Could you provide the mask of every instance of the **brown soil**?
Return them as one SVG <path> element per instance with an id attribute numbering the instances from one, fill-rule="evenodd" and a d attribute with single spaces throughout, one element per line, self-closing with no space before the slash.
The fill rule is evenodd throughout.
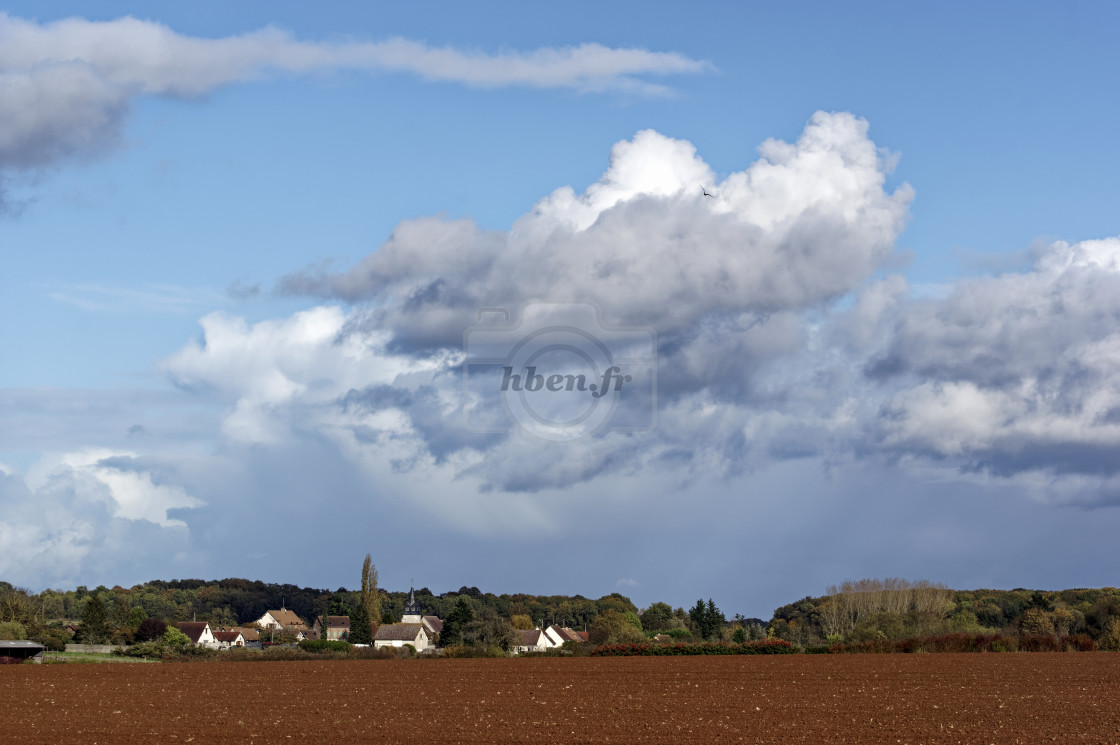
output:
<path id="1" fill-rule="evenodd" d="M 968 654 L 572 659 L 455 660 L 8 666 L 0 670 L 0 742 L 25 745 L 67 743 L 282 743 L 291 740 L 336 743 L 662 743 L 1030 743 L 1120 743 L 1120 653 L 1038 654 Z"/>

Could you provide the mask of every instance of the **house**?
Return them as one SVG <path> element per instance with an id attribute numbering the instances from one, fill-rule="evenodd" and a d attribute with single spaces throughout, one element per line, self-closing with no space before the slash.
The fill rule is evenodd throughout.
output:
<path id="1" fill-rule="evenodd" d="M 429 637 L 437 636 L 442 632 L 443 624 L 442 620 L 433 615 L 422 616 L 422 621 L 429 633 Z"/>
<path id="2" fill-rule="evenodd" d="M 200 646 L 210 648 L 218 648 L 218 644 L 207 622 L 179 622 L 175 624 L 176 628 L 187 636 L 195 646 Z"/>
<path id="3" fill-rule="evenodd" d="M 673 638 L 670 635 L 658 633 L 652 637 L 652 641 L 659 643 L 669 643 L 673 642 Z"/>
<path id="4" fill-rule="evenodd" d="M 286 630 L 298 629 L 299 631 L 306 632 L 307 628 L 303 621 L 293 612 L 282 607 L 280 610 L 270 610 L 265 612 L 265 614 L 254 622 L 258 626 L 263 629 Z"/>
<path id="5" fill-rule="evenodd" d="M 238 631 L 226 631 L 221 630 L 212 632 L 216 642 L 218 649 L 228 649 L 234 647 L 244 647 L 246 641 L 242 634 Z"/>
<path id="6" fill-rule="evenodd" d="M 221 628 L 222 631 L 235 632 L 239 632 L 245 642 L 260 642 L 259 636 L 260 632 L 258 628 L 252 627 L 240 627 Z"/>
<path id="7" fill-rule="evenodd" d="M 67 624 L 64 628 L 67 633 L 70 637 L 74 637 L 79 630 L 79 626 L 75 624 Z"/>
<path id="8" fill-rule="evenodd" d="M 580 642 L 585 641 L 578 632 L 566 627 L 560 627 L 554 624 L 543 630 L 543 632 L 547 639 L 550 647 L 557 647 L 561 646 L 566 642 Z"/>
<path id="9" fill-rule="evenodd" d="M 350 626 L 350 618 L 347 616 L 317 616 L 312 629 L 311 638 L 317 639 L 334 640 L 344 640 L 349 636 Z"/>
<path id="10" fill-rule="evenodd" d="M 283 632 L 295 636 L 297 640 L 303 640 L 309 630 L 302 620 L 293 612 L 283 607 L 279 610 L 270 610 L 253 622 L 263 630 L 271 632 L 267 638 L 271 640 L 272 633 Z"/>
<path id="11" fill-rule="evenodd" d="M 551 644 L 545 632 L 540 629 L 533 629 L 529 630 L 522 630 L 515 632 L 520 636 L 520 640 L 513 650 L 515 654 L 527 652 L 536 652 L 543 651 L 556 645 Z"/>
<path id="12" fill-rule="evenodd" d="M 402 647 L 407 644 L 412 645 L 417 652 L 421 652 L 428 647 L 430 638 L 423 623 L 401 623 L 399 624 L 383 624 L 378 627 L 374 640 L 374 648 L 391 647 Z"/>

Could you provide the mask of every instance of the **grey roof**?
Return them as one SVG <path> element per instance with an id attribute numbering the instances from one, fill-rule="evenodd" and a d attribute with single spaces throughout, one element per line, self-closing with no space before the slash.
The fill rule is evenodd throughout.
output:
<path id="1" fill-rule="evenodd" d="M 432 615 L 422 616 L 422 620 L 427 622 L 436 634 L 442 632 L 443 622 L 436 616 Z"/>
<path id="2" fill-rule="evenodd" d="M 416 623 L 411 623 L 407 624 L 384 624 L 378 627 L 375 637 L 375 641 L 394 641 L 398 640 L 407 641 L 415 641 L 423 631 L 423 625 Z"/>
<path id="3" fill-rule="evenodd" d="M 31 649 L 36 648 L 40 650 L 46 649 L 43 645 L 36 642 L 23 640 L 0 640 L 0 650 L 7 649 Z"/>
<path id="4" fill-rule="evenodd" d="M 522 646 L 538 646 L 542 630 L 538 629 L 533 629 L 531 630 L 521 630 L 520 633 Z"/>

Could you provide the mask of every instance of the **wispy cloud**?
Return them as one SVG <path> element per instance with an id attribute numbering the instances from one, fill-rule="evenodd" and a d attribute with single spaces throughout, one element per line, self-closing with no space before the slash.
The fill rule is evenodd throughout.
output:
<path id="1" fill-rule="evenodd" d="M 676 53 L 630 48 L 612 48 L 597 44 L 492 53 L 434 46 L 402 38 L 362 42 L 311 42 L 296 40 L 290 33 L 271 27 L 236 36 L 212 39 L 182 35 L 161 24 L 129 17 L 101 23 L 75 17 L 44 25 L 0 13 L 0 184 L 5 173 L 43 168 L 66 158 L 93 156 L 116 145 L 132 100 L 147 95 L 189 98 L 201 96 L 219 87 L 258 78 L 277 71 L 299 74 L 348 70 L 375 73 L 397 72 L 417 75 L 428 81 L 444 81 L 482 88 L 517 87 L 573 89 L 582 92 L 620 92 L 644 96 L 669 94 L 669 88 L 646 77 L 705 72 L 712 65 Z"/>
<path id="2" fill-rule="evenodd" d="M 184 288 L 172 285 L 146 284 L 139 287 L 115 286 L 88 284 L 74 284 L 72 285 L 52 286 L 46 294 L 53 300 L 92 312 L 134 312 L 138 311 L 172 313 L 192 312 L 205 307 L 211 307 L 221 301 L 221 294 L 210 290 L 199 288 Z"/>

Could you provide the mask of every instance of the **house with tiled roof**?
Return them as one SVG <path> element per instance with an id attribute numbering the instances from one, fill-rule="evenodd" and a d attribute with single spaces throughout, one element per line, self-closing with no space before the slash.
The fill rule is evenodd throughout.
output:
<path id="1" fill-rule="evenodd" d="M 218 644 L 207 622 L 181 622 L 175 623 L 175 627 L 187 636 L 195 646 L 201 646 L 211 648 L 217 648 Z"/>
<path id="2" fill-rule="evenodd" d="M 350 626 L 350 616 L 317 616 L 312 628 L 311 638 L 315 639 L 334 640 L 344 640 L 349 636 Z"/>
<path id="3" fill-rule="evenodd" d="M 283 629 L 298 628 L 303 631 L 307 630 L 306 626 L 302 620 L 293 612 L 282 607 L 280 610 L 269 610 L 253 623 L 263 629 L 268 628 L 279 630 Z"/>
<path id="4" fill-rule="evenodd" d="M 279 610 L 270 610 L 253 622 L 263 630 L 267 630 L 287 633 L 295 636 L 297 640 L 303 640 L 309 630 L 303 621 L 293 612 L 283 607 Z"/>
<path id="5" fill-rule="evenodd" d="M 259 642 L 259 638 L 260 630 L 255 627 L 238 626 L 238 627 L 223 628 L 222 631 L 231 631 L 240 633 L 245 642 Z"/>
<path id="6" fill-rule="evenodd" d="M 246 641 L 242 634 L 238 631 L 227 631 L 219 630 L 212 632 L 218 649 L 228 649 L 234 647 L 244 647 Z"/>
<path id="7" fill-rule="evenodd" d="M 542 630 L 544 635 L 548 641 L 549 647 L 560 647 L 565 641 L 569 641 L 569 639 L 561 627 L 554 624 Z"/>
<path id="8" fill-rule="evenodd" d="M 374 639 L 374 648 L 391 647 L 402 647 L 407 644 L 412 645 L 417 652 L 421 652 L 428 647 L 430 640 L 428 633 L 423 623 L 402 623 L 398 624 L 383 624 L 378 627 Z"/>
<path id="9" fill-rule="evenodd" d="M 516 632 L 520 638 L 519 642 L 514 648 L 514 654 L 543 651 L 553 646 L 549 641 L 548 638 L 541 629 L 531 629 L 529 630 L 520 630 Z"/>

